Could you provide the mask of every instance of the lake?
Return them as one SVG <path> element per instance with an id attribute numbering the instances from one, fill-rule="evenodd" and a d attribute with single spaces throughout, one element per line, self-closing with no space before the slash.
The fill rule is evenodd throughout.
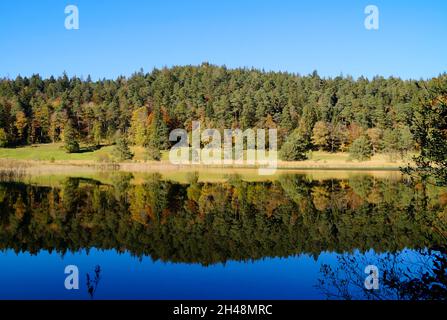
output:
<path id="1" fill-rule="evenodd" d="M 412 185 L 398 174 L 389 172 L 376 175 L 365 173 L 335 176 L 289 173 L 279 174 L 270 180 L 252 181 L 239 174 L 229 175 L 218 181 L 204 181 L 194 172 L 177 181 L 155 174 L 114 173 L 99 177 L 51 177 L 37 181 L 0 181 L 0 299 L 416 299 L 445 299 L 447 191 L 433 186 Z M 76 266 L 79 272 L 79 289 L 68 290 L 65 286 L 67 266 Z M 376 267 L 378 277 L 365 271 L 366 266 Z M 366 278 L 369 284 L 378 283 L 378 289 L 366 289 Z"/>

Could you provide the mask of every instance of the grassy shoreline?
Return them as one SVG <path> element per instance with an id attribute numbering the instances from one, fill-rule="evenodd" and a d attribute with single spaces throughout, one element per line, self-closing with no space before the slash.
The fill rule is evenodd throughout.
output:
<path id="1" fill-rule="evenodd" d="M 84 171 L 88 172 L 112 169 L 128 172 L 163 171 L 171 171 L 186 170 L 193 171 L 210 169 L 211 170 L 221 169 L 256 170 L 253 166 L 243 165 L 239 166 L 233 165 L 174 165 L 168 161 L 168 151 L 162 151 L 162 161 L 145 161 L 145 148 L 137 147 L 132 147 L 132 151 L 135 155 L 133 160 L 119 163 L 117 167 L 113 161 L 112 152 L 113 146 L 105 146 L 93 151 L 70 154 L 66 153 L 60 143 L 27 146 L 16 148 L 0 148 L 0 167 L 20 166 L 33 173 L 40 171 L 47 173 L 55 172 Z M 396 171 L 409 163 L 412 155 L 408 155 L 405 159 L 392 160 L 388 155 L 378 154 L 366 161 L 349 160 L 349 153 L 334 153 L 314 151 L 309 153 L 309 159 L 304 161 L 278 161 L 277 170 L 323 170 L 346 171 Z"/>

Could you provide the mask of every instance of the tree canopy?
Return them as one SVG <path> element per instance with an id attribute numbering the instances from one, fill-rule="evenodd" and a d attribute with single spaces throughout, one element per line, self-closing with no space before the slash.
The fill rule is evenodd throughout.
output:
<path id="1" fill-rule="evenodd" d="M 368 131 L 375 152 L 387 151 L 401 154 L 418 146 L 417 140 L 408 134 L 418 105 L 420 86 L 413 81 L 393 77 L 385 78 L 378 76 L 371 79 L 342 76 L 331 78 L 320 77 L 317 72 L 305 76 L 286 72 L 269 72 L 246 68 L 230 69 L 204 63 L 198 66 L 176 66 L 169 68 L 155 69 L 147 73 L 140 71 L 129 77 L 119 77 L 113 80 L 102 79 L 97 81 L 64 75 L 45 79 L 37 75 L 0 80 L 0 124 L 2 145 L 14 146 L 27 144 L 51 142 L 62 140 L 66 125 L 70 122 L 79 141 L 97 145 L 104 141 L 114 141 L 117 132 L 125 134 L 132 144 L 144 146 L 150 149 L 169 147 L 168 132 L 175 128 L 190 128 L 192 120 L 202 121 L 208 128 L 258 128 L 277 127 L 280 147 L 295 129 L 299 129 L 309 149 L 324 149 L 332 152 L 346 151 L 353 142 Z M 377 143 L 377 139 L 386 133 L 391 133 L 405 138 L 406 143 L 397 148 L 390 138 L 390 144 Z M 422 81 L 423 86 L 432 87 L 437 79 Z M 439 79 L 446 79 L 445 73 Z"/>

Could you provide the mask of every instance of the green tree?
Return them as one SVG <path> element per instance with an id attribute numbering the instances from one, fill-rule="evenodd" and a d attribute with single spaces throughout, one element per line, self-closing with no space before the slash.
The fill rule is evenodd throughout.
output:
<path id="1" fill-rule="evenodd" d="M 424 88 L 423 93 L 412 120 L 412 129 L 414 137 L 420 148 L 420 155 L 414 158 L 415 165 L 404 168 L 403 172 L 409 174 L 413 177 L 421 178 L 423 182 L 431 179 L 435 181 L 437 185 L 447 186 L 447 90 L 447 75 L 436 79 L 432 87 Z"/>
<path id="2" fill-rule="evenodd" d="M 280 123 L 281 127 L 282 127 L 288 130 L 288 131 L 292 129 L 294 126 L 291 115 L 291 108 L 290 104 L 287 104 L 284 108 L 281 114 L 281 119 Z"/>
<path id="3" fill-rule="evenodd" d="M 129 160 L 133 158 L 133 156 L 134 156 L 129 147 L 127 137 L 126 139 L 125 135 L 121 134 L 118 138 L 115 146 L 114 147 L 113 153 L 116 158 L 120 161 Z"/>
<path id="4" fill-rule="evenodd" d="M 133 144 L 140 146 L 146 145 L 147 138 L 148 116 L 146 107 L 142 107 L 135 110 L 132 114 L 130 132 Z"/>
<path id="5" fill-rule="evenodd" d="M 394 160 L 396 154 L 397 154 L 399 147 L 399 133 L 397 130 L 391 129 L 385 129 L 383 133 L 382 148 L 384 152 L 388 154 L 391 160 Z"/>
<path id="6" fill-rule="evenodd" d="M 28 124 L 28 120 L 24 112 L 22 111 L 20 111 L 16 113 L 16 120 L 14 125 L 17 130 L 18 136 L 19 141 L 23 141 L 26 137 L 26 131 Z"/>
<path id="7" fill-rule="evenodd" d="M 371 128 L 367 130 L 368 139 L 369 138 L 370 140 L 372 145 L 373 151 L 374 154 L 381 150 L 381 146 L 383 134 L 383 132 L 381 129 L 377 128 Z"/>
<path id="8" fill-rule="evenodd" d="M 166 125 L 163 120 L 161 111 L 159 107 L 155 107 L 149 118 L 150 125 L 148 131 L 148 139 L 146 145 L 148 159 L 160 161 L 161 157 L 160 149 L 167 147 L 167 141 L 168 129 Z"/>
<path id="9" fill-rule="evenodd" d="M 313 142 L 311 141 L 312 135 L 312 131 L 317 120 L 317 114 L 316 116 L 315 111 L 311 106 L 307 105 L 303 107 L 302 115 L 299 121 L 299 125 L 298 127 L 300 131 L 302 136 L 307 140 L 309 144 Z"/>
<path id="10" fill-rule="evenodd" d="M 97 147 L 101 145 L 102 137 L 102 127 L 100 122 L 96 121 L 93 126 L 92 134 L 94 145 Z"/>
<path id="11" fill-rule="evenodd" d="M 79 152 L 80 148 L 78 140 L 78 136 L 76 131 L 74 128 L 71 120 L 69 120 L 65 126 L 64 129 L 64 136 L 63 134 L 64 142 L 64 146 L 65 150 L 69 153 L 75 153 Z"/>
<path id="12" fill-rule="evenodd" d="M 2 128 L 0 128 L 0 147 L 4 147 L 8 145 L 8 138 L 6 133 L 4 129 Z"/>
<path id="13" fill-rule="evenodd" d="M 298 129 L 295 129 L 292 133 L 286 140 L 282 146 L 279 154 L 281 159 L 285 161 L 301 161 L 307 159 L 306 153 L 309 149 L 309 144 Z"/>
<path id="14" fill-rule="evenodd" d="M 349 150 L 350 154 L 351 157 L 360 161 L 362 161 L 370 159 L 373 153 L 373 150 L 371 142 L 367 136 L 363 135 L 354 141 Z"/>
<path id="15" fill-rule="evenodd" d="M 318 121 L 315 125 L 312 132 L 313 132 L 312 137 L 312 143 L 321 150 L 325 149 L 327 147 L 330 137 L 330 132 L 327 124 L 323 121 Z"/>
<path id="16" fill-rule="evenodd" d="M 398 145 L 398 150 L 402 159 L 405 155 L 414 148 L 414 145 L 413 136 L 409 127 L 407 126 L 403 126 L 398 129 L 399 142 Z"/>

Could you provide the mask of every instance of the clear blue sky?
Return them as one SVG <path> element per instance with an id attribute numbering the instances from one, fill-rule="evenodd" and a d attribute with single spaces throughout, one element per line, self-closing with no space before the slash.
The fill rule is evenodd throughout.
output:
<path id="1" fill-rule="evenodd" d="M 315 69 L 323 76 L 336 76 L 342 73 L 357 76 L 392 75 L 408 78 L 425 78 L 435 76 L 447 70 L 447 0 L 408 1 L 400 0 L 283 1 L 279 0 L 159 0 L 155 1 L 109 0 L 0 0 L 0 76 L 14 77 L 18 74 L 27 75 L 38 73 L 45 77 L 59 75 L 64 71 L 71 75 L 113 78 L 119 75 L 128 75 L 142 68 L 148 72 L 154 67 L 190 64 L 199 64 L 204 61 L 230 67 L 252 67 L 306 74 Z M 380 28 L 376 32 L 364 29 L 364 8 L 369 4 L 378 5 L 380 12 Z M 64 26 L 65 15 L 64 9 L 67 4 L 76 4 L 80 12 L 80 30 L 66 30 Z"/>

